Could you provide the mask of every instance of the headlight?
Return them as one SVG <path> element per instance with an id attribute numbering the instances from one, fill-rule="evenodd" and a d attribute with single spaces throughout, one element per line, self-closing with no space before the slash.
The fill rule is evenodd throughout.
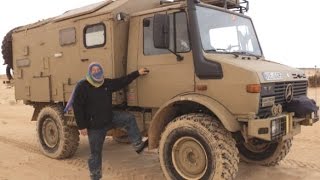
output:
<path id="1" fill-rule="evenodd" d="M 278 139 L 279 138 L 285 135 L 286 133 L 286 118 L 279 118 L 281 119 L 276 119 L 272 121 L 271 122 L 271 134 L 272 140 Z"/>
<path id="2" fill-rule="evenodd" d="M 273 83 L 268 83 L 266 84 L 261 84 L 261 96 L 267 96 L 274 95 L 275 93 L 274 86 L 276 85 Z"/>
<path id="3" fill-rule="evenodd" d="M 279 134 L 279 133 L 281 130 L 280 121 L 277 120 L 273 120 L 272 123 L 271 127 L 271 131 L 272 135 Z"/>

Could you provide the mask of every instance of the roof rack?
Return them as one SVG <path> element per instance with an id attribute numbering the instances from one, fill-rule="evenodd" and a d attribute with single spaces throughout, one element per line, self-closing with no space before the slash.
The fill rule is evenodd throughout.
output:
<path id="1" fill-rule="evenodd" d="M 230 9 L 243 14 L 243 13 L 248 11 L 249 9 L 249 4 L 248 0 L 201 0 L 202 2 L 213 5 L 225 8 L 226 9 Z"/>
<path id="2" fill-rule="evenodd" d="M 239 2 L 237 7 L 232 9 L 235 11 L 243 14 L 244 14 L 244 13 L 249 11 L 249 1 L 247 0 L 243 0 Z"/>
<path id="3" fill-rule="evenodd" d="M 201 2 L 202 2 L 213 5 L 226 8 L 227 9 L 233 8 L 238 6 L 239 0 L 201 0 Z"/>
<path id="4" fill-rule="evenodd" d="M 204 3 L 209 4 L 220 7 L 227 9 L 230 9 L 237 12 L 242 13 L 247 12 L 249 9 L 249 4 L 248 0 L 197 0 Z M 164 5 L 172 3 L 182 1 L 186 1 L 184 0 L 160 0 L 160 5 Z"/>

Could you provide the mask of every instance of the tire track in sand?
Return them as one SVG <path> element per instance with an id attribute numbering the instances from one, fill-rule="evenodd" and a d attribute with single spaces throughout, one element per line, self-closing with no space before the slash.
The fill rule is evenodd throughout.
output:
<path id="1" fill-rule="evenodd" d="M 31 144 L 21 141 L 13 139 L 5 138 L 7 137 L 0 136 L 0 142 L 3 142 L 1 143 L 12 145 L 20 149 L 22 149 L 28 152 L 39 154 L 41 154 L 41 152 L 38 147 L 35 146 Z"/>
<path id="2" fill-rule="evenodd" d="M 320 171 L 320 164 L 318 164 L 306 162 L 299 161 L 291 159 L 286 159 L 282 161 L 281 160 L 280 165 L 281 165 L 285 167 L 292 168 L 305 168 L 309 169 L 316 170 Z"/>
<path id="3" fill-rule="evenodd" d="M 25 142 L 13 139 L 1 136 L 0 137 L 0 142 L 14 146 L 18 148 L 26 151 L 30 153 L 38 154 L 42 156 L 45 156 L 36 145 L 35 145 Z M 79 168 L 87 168 L 87 164 L 86 161 L 78 158 L 72 158 L 68 159 L 64 159 L 60 160 L 57 161 L 62 161 Z"/>
<path id="4" fill-rule="evenodd" d="M 0 142 L 7 144 L 12 145 L 20 149 L 22 149 L 28 152 L 38 154 L 44 156 L 38 147 L 32 144 L 25 142 L 5 137 L 1 136 L 0 137 Z M 292 159 L 286 159 L 280 162 L 280 166 L 291 168 L 305 168 L 309 169 L 318 170 L 320 171 L 320 164 L 299 161 Z M 59 161 L 67 162 L 66 163 L 75 167 L 80 168 L 86 169 L 87 167 L 87 160 L 85 159 L 74 157 L 74 158 L 58 160 Z M 107 170 L 108 168 L 108 174 L 110 173 L 111 176 L 122 174 L 121 172 L 124 171 L 128 174 L 134 174 L 136 175 L 139 168 L 133 168 L 132 170 L 124 168 L 122 170 L 122 168 L 117 170 L 113 169 L 107 162 L 106 167 Z"/>
<path id="5" fill-rule="evenodd" d="M 132 177 L 128 179 L 135 179 L 148 180 L 159 179 L 157 175 L 153 174 L 141 174 L 140 171 L 143 171 L 144 167 L 126 168 L 128 167 L 116 168 L 112 168 L 112 164 L 104 162 L 104 170 L 107 171 L 106 174 L 107 176 L 112 177 L 118 179 L 127 179 L 129 178 L 127 177 Z M 37 154 L 42 156 L 45 157 L 45 156 L 40 150 L 38 146 L 25 142 L 1 136 L 0 137 L 0 142 L 6 144 L 16 147 L 25 151 L 31 153 Z M 73 158 L 67 159 L 55 160 L 57 159 L 51 159 L 54 160 L 64 162 L 76 168 L 87 169 L 87 160 L 82 158 L 74 157 Z"/>

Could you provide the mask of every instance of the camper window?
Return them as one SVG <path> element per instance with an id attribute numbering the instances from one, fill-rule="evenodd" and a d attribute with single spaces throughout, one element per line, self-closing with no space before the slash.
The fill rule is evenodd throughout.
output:
<path id="1" fill-rule="evenodd" d="M 87 48 L 92 48 L 103 47 L 106 43 L 106 28 L 104 24 L 102 23 L 98 23 L 100 24 L 89 25 L 85 27 L 84 32 L 84 46 Z"/>

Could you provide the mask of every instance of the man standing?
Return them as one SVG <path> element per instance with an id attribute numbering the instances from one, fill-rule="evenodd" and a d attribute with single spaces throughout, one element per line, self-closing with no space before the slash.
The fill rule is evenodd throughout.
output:
<path id="1" fill-rule="evenodd" d="M 133 72 L 126 76 L 115 79 L 110 79 L 104 78 L 104 72 L 102 66 L 97 63 L 90 63 L 85 80 L 79 82 L 73 94 L 73 102 L 72 104 L 77 125 L 81 135 L 88 135 L 90 147 L 90 156 L 88 160 L 88 164 L 90 172 L 90 176 L 92 180 L 99 180 L 102 176 L 102 149 L 107 131 L 115 127 L 120 128 L 124 128 L 127 130 L 128 136 L 136 152 L 140 154 L 147 145 L 148 141 L 142 141 L 142 137 L 136 123 L 134 115 L 127 112 L 112 112 L 112 92 L 118 91 L 126 86 L 139 76 L 148 74 L 148 69 L 143 68 Z"/>

